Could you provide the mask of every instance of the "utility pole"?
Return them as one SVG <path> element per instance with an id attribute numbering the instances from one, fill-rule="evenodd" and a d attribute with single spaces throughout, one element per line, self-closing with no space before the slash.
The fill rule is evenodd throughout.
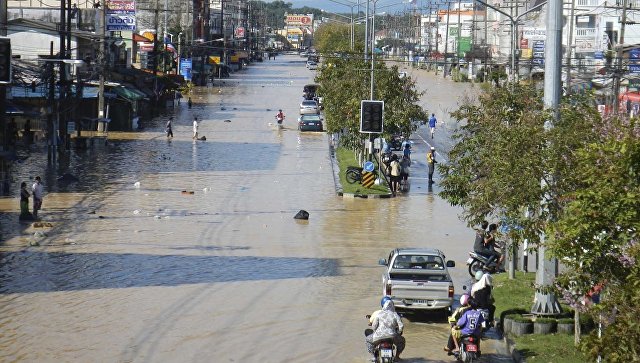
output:
<path id="1" fill-rule="evenodd" d="M 575 0 L 572 0 L 571 5 L 571 10 L 569 18 L 570 22 L 567 46 L 567 67 L 566 88 L 567 94 L 571 93 L 571 67 L 573 44 L 573 37 L 575 18 L 574 19 L 575 7 Z"/>
<path id="2" fill-rule="evenodd" d="M 443 74 L 443 78 L 446 78 L 447 72 L 446 66 L 447 64 L 448 41 L 449 30 L 450 14 L 451 10 L 450 8 L 451 4 L 451 0 L 447 0 L 447 18 L 446 27 L 445 42 L 444 59 Z"/>
<path id="3" fill-rule="evenodd" d="M 544 105 L 544 106 L 553 112 L 553 119 L 545 121 L 545 129 L 551 129 L 560 116 L 559 109 L 561 94 L 562 39 L 563 4 L 561 0 L 550 0 L 547 4 L 546 34 L 547 40 L 545 47 Z M 536 289 L 534 301 L 531 312 L 537 315 L 556 315 L 561 312 L 561 308 L 555 295 L 551 290 L 556 273 L 558 261 L 554 259 L 550 260 L 546 259 L 545 235 L 543 233 L 540 238 L 540 245 L 538 249 L 539 265 L 536 274 L 536 283 L 543 288 Z"/>
<path id="4" fill-rule="evenodd" d="M 623 0 L 623 9 L 621 23 L 619 42 L 618 41 L 616 52 L 616 66 L 614 71 L 613 86 L 614 95 L 613 106 L 613 111 L 616 116 L 619 112 L 619 97 L 620 93 L 621 79 L 623 71 L 622 67 L 623 53 L 624 41 L 625 25 L 627 21 L 627 14 L 628 0 Z"/>
<path id="5" fill-rule="evenodd" d="M 64 146 L 66 147 L 66 143 L 67 137 L 66 138 L 67 104 L 66 100 L 67 98 L 67 78 L 66 65 L 61 61 L 59 62 L 60 72 L 59 102 L 58 109 L 58 130 L 57 134 Z M 59 59 L 66 59 L 66 35 L 67 31 L 66 26 L 66 0 L 61 0 L 60 25 L 59 37 L 60 44 Z"/>

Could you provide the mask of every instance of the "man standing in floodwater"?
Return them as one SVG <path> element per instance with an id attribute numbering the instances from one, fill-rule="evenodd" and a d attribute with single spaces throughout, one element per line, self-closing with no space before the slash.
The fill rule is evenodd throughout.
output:
<path id="1" fill-rule="evenodd" d="M 434 183 L 433 179 L 433 175 L 435 170 L 436 156 L 435 147 L 431 147 L 429 153 L 427 153 L 428 174 L 428 181 L 429 185 Z"/>
<path id="2" fill-rule="evenodd" d="M 33 200 L 33 217 L 36 218 L 38 217 L 38 212 L 41 208 L 42 204 L 44 190 L 43 189 L 43 185 L 41 184 L 41 180 L 40 176 L 36 176 L 34 184 L 32 186 Z"/>
<path id="3" fill-rule="evenodd" d="M 194 117 L 193 126 L 193 139 L 196 140 L 198 139 L 198 121 L 197 117 Z"/>

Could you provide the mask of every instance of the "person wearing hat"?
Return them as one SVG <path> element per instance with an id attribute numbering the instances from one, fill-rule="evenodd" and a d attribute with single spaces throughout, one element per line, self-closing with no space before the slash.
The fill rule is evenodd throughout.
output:
<path id="1" fill-rule="evenodd" d="M 433 180 L 433 176 L 435 168 L 435 163 L 437 163 L 436 158 L 436 156 L 435 147 L 432 146 L 429 153 L 427 153 L 428 174 L 429 185 L 430 184 L 434 183 Z"/>

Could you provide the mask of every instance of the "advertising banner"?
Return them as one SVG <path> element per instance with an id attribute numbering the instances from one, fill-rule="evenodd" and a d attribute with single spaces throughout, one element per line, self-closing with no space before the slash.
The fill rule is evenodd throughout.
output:
<path id="1" fill-rule="evenodd" d="M 184 78 L 185 80 L 190 81 L 191 81 L 192 77 L 191 78 L 192 70 L 192 59 L 188 58 L 184 59 L 180 59 L 180 73 Z"/>
<path id="2" fill-rule="evenodd" d="M 106 0 L 106 30 L 109 31 L 123 31 L 121 30 L 135 31 L 136 27 L 136 23 L 135 0 Z"/>

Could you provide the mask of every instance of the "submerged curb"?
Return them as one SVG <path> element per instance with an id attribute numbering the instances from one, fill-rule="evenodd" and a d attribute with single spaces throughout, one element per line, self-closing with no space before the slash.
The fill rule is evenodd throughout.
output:
<path id="1" fill-rule="evenodd" d="M 507 348 L 507 350 L 515 363 L 525 363 L 526 361 L 522 356 L 519 350 L 517 350 L 515 346 L 515 342 L 512 339 L 508 338 L 503 332 L 503 340 Z"/>

